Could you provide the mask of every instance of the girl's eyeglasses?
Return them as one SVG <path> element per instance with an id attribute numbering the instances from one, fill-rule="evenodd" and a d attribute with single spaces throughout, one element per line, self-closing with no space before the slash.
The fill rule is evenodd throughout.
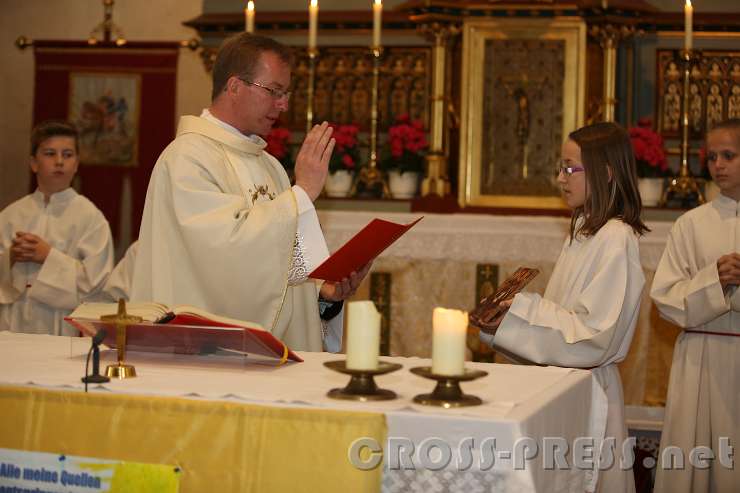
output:
<path id="1" fill-rule="evenodd" d="M 564 166 L 560 165 L 556 167 L 555 173 L 558 177 L 561 173 L 568 177 L 572 176 L 575 172 L 583 172 L 584 168 L 581 166 Z"/>

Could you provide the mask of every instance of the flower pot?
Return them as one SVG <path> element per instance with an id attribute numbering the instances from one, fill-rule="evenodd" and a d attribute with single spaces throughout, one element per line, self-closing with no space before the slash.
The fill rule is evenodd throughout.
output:
<path id="1" fill-rule="evenodd" d="M 643 206 L 654 207 L 658 205 L 662 196 L 664 183 L 664 178 L 638 178 L 638 188 L 641 198 Z"/>
<path id="2" fill-rule="evenodd" d="M 708 180 L 705 182 L 704 197 L 706 202 L 709 202 L 715 199 L 720 193 L 720 189 L 716 183 L 712 180 Z"/>
<path id="3" fill-rule="evenodd" d="M 414 197 L 418 191 L 419 179 L 419 172 L 409 172 L 401 173 L 396 170 L 388 172 L 389 178 L 389 187 L 392 197 L 396 199 L 409 199 Z"/>
<path id="4" fill-rule="evenodd" d="M 327 177 L 325 184 L 325 190 L 328 197 L 339 198 L 348 197 L 350 191 L 352 186 L 353 176 L 348 170 L 340 170 L 330 173 Z"/>

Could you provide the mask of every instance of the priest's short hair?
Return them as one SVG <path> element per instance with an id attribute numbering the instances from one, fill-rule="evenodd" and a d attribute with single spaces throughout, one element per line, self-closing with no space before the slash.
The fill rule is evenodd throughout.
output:
<path id="1" fill-rule="evenodd" d="M 287 65 L 292 66 L 293 60 L 293 55 L 290 48 L 271 38 L 244 32 L 227 38 L 219 48 L 213 68 L 213 79 L 212 102 L 223 92 L 230 77 L 236 76 L 243 80 L 252 80 L 262 52 L 273 52 Z"/>

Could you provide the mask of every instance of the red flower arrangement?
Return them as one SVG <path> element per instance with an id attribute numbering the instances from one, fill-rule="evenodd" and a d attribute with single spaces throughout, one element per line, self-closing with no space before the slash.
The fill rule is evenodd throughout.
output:
<path id="1" fill-rule="evenodd" d="M 272 128 L 270 132 L 265 138 L 267 145 L 265 150 L 281 162 L 285 168 L 293 168 L 293 163 L 289 141 L 292 133 L 286 128 L 277 126 Z"/>
<path id="2" fill-rule="evenodd" d="M 424 172 L 425 152 L 428 147 L 424 126 L 421 120 L 410 120 L 408 115 L 404 114 L 397 117 L 388 130 L 388 149 L 384 158 L 380 163 L 384 170 L 397 170 L 401 173 L 408 172 Z"/>
<path id="3" fill-rule="evenodd" d="M 629 135 L 632 144 L 637 166 L 637 173 L 639 177 L 662 177 L 669 176 L 670 174 L 662 137 L 652 129 L 652 123 L 650 119 L 643 118 L 638 121 L 638 126 L 629 128 Z"/>
<path id="4" fill-rule="evenodd" d="M 353 171 L 359 166 L 359 150 L 357 137 L 359 132 L 359 126 L 354 124 L 329 124 L 334 129 L 332 136 L 335 140 L 335 147 L 329 163 L 329 170 L 331 173 L 342 170 Z"/>

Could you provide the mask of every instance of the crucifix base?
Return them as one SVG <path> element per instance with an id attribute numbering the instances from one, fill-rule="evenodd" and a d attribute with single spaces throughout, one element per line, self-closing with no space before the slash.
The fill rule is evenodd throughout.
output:
<path id="1" fill-rule="evenodd" d="M 111 365 L 107 366 L 106 371 L 106 376 L 110 378 L 124 379 L 136 377 L 136 373 L 135 369 L 133 365 L 121 364 Z"/>

